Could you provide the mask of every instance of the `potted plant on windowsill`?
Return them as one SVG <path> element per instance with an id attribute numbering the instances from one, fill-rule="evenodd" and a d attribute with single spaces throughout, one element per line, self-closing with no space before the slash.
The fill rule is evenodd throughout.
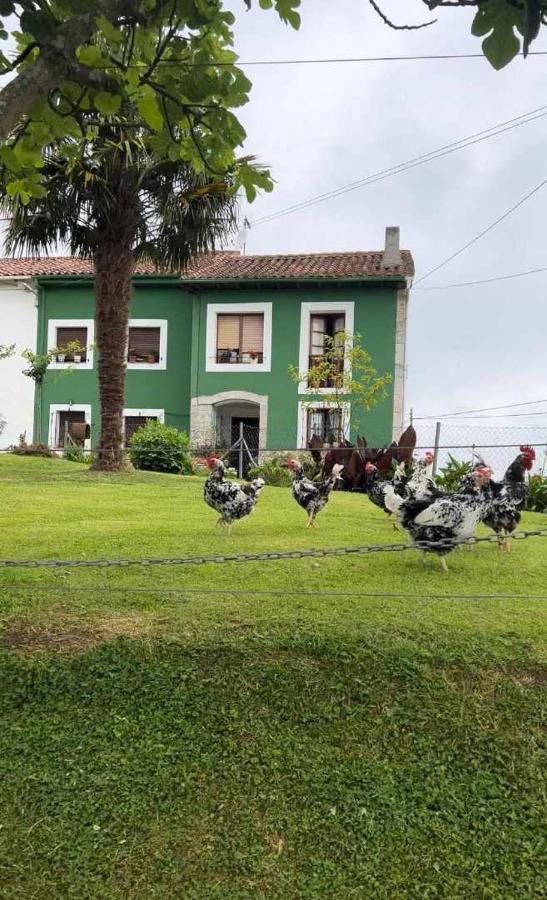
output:
<path id="1" fill-rule="evenodd" d="M 153 349 L 149 349 L 147 357 L 147 362 L 152 365 L 152 364 L 156 364 L 158 361 L 158 356 L 157 352 Z"/>
<path id="2" fill-rule="evenodd" d="M 137 353 L 134 349 L 130 349 L 129 352 L 129 363 L 136 363 L 137 361 Z"/>
<path id="3" fill-rule="evenodd" d="M 251 350 L 249 351 L 250 363 L 256 365 L 258 362 L 258 352 L 255 350 Z"/>
<path id="4" fill-rule="evenodd" d="M 66 358 L 66 354 L 63 352 L 58 352 L 56 355 L 56 362 L 59 363 L 64 363 Z"/>

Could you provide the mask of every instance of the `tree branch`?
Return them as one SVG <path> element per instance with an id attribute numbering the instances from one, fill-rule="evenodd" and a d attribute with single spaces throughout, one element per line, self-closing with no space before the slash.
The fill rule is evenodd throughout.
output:
<path id="1" fill-rule="evenodd" d="M 387 26 L 395 30 L 417 30 L 428 27 L 436 22 L 436 19 L 417 25 L 396 25 L 387 17 L 375 0 L 368 0 L 369 3 L 378 15 Z"/>

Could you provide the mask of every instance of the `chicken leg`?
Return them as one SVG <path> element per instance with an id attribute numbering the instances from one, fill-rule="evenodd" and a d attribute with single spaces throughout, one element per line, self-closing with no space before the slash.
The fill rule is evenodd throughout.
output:
<path id="1" fill-rule="evenodd" d="M 448 573 L 448 568 L 446 560 L 444 556 L 440 556 L 440 560 L 441 568 L 444 573 Z"/>

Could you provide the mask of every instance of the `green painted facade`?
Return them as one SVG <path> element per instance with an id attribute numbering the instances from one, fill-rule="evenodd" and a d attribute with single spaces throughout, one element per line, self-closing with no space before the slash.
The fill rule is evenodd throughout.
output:
<path id="1" fill-rule="evenodd" d="M 176 277 L 136 277 L 130 314 L 132 319 L 164 319 L 168 321 L 166 370 L 127 370 L 125 408 L 164 408 L 166 423 L 186 431 L 190 430 L 191 398 L 212 395 L 225 391 L 245 391 L 268 396 L 267 447 L 272 448 L 296 447 L 299 392 L 288 374 L 288 366 L 299 362 L 301 303 L 354 302 L 354 331 L 359 334 L 379 373 L 394 373 L 397 302 L 397 289 L 403 287 L 401 280 L 300 283 L 275 285 L 241 284 L 232 286 L 186 284 Z M 244 302 L 272 302 L 272 348 L 270 372 L 206 372 L 206 323 L 208 303 L 238 304 Z M 48 439 L 50 404 L 91 404 L 92 445 L 97 446 L 100 430 L 100 416 L 95 352 L 94 370 L 49 371 L 36 410 L 34 439 Z M 46 352 L 49 319 L 94 319 L 93 287 L 90 278 L 39 278 L 38 351 Z M 365 434 L 370 445 L 377 445 L 391 440 L 392 431 L 394 386 L 392 382 L 388 399 L 357 421 L 352 431 Z"/>

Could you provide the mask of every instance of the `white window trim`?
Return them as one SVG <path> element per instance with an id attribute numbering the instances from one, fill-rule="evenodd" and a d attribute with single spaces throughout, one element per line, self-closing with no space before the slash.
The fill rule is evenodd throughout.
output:
<path id="1" fill-rule="evenodd" d="M 67 411 L 84 412 L 85 423 L 91 425 L 91 410 L 92 408 L 90 404 L 50 404 L 49 411 L 49 421 L 48 444 L 51 448 L 62 449 L 57 446 L 59 424 L 58 413 Z M 84 440 L 84 449 L 91 449 L 91 438 Z"/>
<path id="2" fill-rule="evenodd" d="M 167 366 L 167 342 L 168 320 L 164 319 L 129 319 L 129 328 L 133 327 L 138 328 L 160 328 L 160 337 L 159 360 L 157 363 L 133 363 L 127 362 L 127 370 L 142 370 L 151 371 L 166 370 Z M 126 340 L 129 342 L 129 332 Z M 127 343 L 127 350 L 129 350 L 129 343 Z"/>
<path id="3" fill-rule="evenodd" d="M 335 408 L 340 407 L 342 411 L 342 429 L 345 437 L 349 440 L 349 433 L 351 414 L 351 403 L 345 401 L 339 404 L 326 401 L 318 400 L 317 402 L 307 401 L 299 401 L 298 406 L 297 441 L 297 448 L 302 449 L 307 449 L 307 419 L 308 411 Z"/>
<path id="4" fill-rule="evenodd" d="M 93 369 L 93 361 L 94 353 L 92 348 L 94 343 L 95 335 L 95 324 L 93 319 L 48 319 L 48 333 L 47 350 L 57 347 L 57 329 L 65 327 L 70 328 L 78 327 L 87 329 L 87 347 L 90 347 L 86 354 L 87 358 L 85 363 L 80 363 L 66 362 L 60 363 L 55 360 L 51 362 L 49 368 L 53 370 L 66 369 L 70 368 L 77 371 Z"/>
<path id="5" fill-rule="evenodd" d="M 206 360 L 205 371 L 210 372 L 232 373 L 243 372 L 258 373 L 271 371 L 272 314 L 272 302 L 250 302 L 248 303 L 211 303 L 207 305 L 206 344 Z M 262 313 L 264 317 L 263 340 L 263 363 L 217 363 L 217 315 L 230 314 Z"/>
<path id="6" fill-rule="evenodd" d="M 345 331 L 352 336 L 354 332 L 354 301 L 335 301 L 333 302 L 302 302 L 301 307 L 299 362 L 299 372 L 307 372 L 309 367 L 311 317 L 313 314 L 321 315 L 345 313 Z M 306 381 L 301 381 L 299 385 L 299 393 L 306 393 L 317 395 L 332 393 L 332 388 L 309 388 Z M 346 374 L 351 378 L 351 365 L 346 356 L 345 367 Z M 349 349 L 350 341 L 346 342 L 346 348 Z"/>

